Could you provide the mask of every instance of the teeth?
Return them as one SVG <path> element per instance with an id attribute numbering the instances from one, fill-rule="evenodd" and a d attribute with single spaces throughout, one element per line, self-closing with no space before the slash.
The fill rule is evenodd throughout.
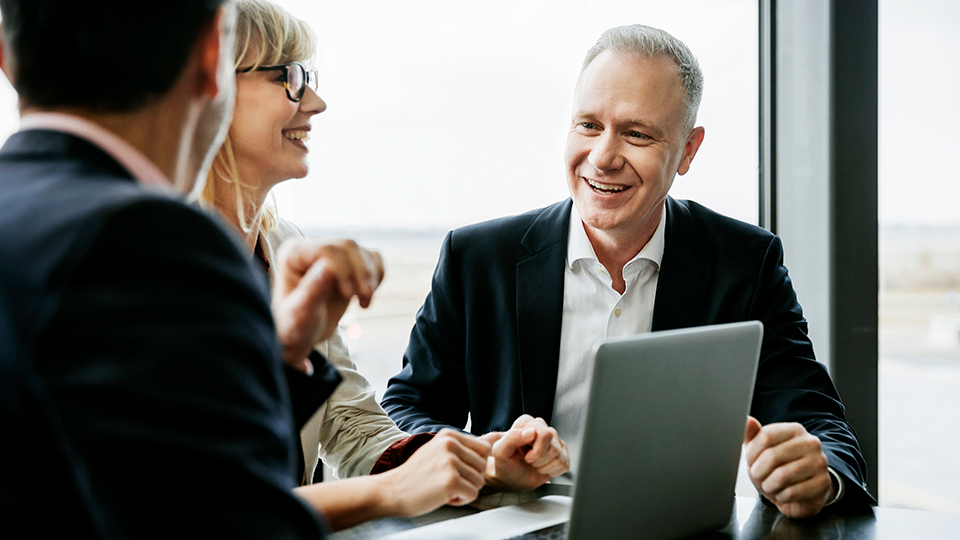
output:
<path id="1" fill-rule="evenodd" d="M 599 191 L 609 193 L 620 192 L 627 188 L 623 186 L 609 185 L 593 181 L 589 179 L 585 178 L 586 182 L 593 188 Z"/>
<path id="2" fill-rule="evenodd" d="M 301 131 L 291 131 L 283 132 L 283 136 L 288 139 L 304 141 L 305 142 L 309 140 L 309 132 L 300 130 Z"/>

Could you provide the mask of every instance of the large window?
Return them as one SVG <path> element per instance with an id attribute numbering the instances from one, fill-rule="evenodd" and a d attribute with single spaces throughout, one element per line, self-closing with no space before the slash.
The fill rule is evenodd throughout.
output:
<path id="1" fill-rule="evenodd" d="M 698 123 L 706 127 L 706 139 L 688 175 L 676 179 L 673 196 L 694 199 L 724 213 L 756 224 L 758 217 L 757 3 L 753 1 L 667 3 L 654 1 L 525 1 L 449 2 L 440 0 L 411 2 L 374 1 L 346 2 L 290 1 L 283 3 L 314 27 L 319 39 L 320 92 L 329 109 L 314 119 L 310 177 L 280 185 L 275 191 L 281 214 L 317 236 L 353 236 L 384 252 L 388 276 L 371 310 L 352 310 L 344 321 L 349 343 L 361 369 L 381 393 L 389 376 L 397 372 L 415 314 L 427 292 L 443 235 L 451 228 L 542 207 L 567 197 L 563 153 L 575 83 L 584 54 L 605 28 L 638 22 L 666 29 L 688 44 L 699 59 L 706 81 Z"/>
<path id="2" fill-rule="evenodd" d="M 587 2 L 576 0 L 490 0 L 482 2 L 363 0 L 283 0 L 279 2 L 311 25 L 318 36 L 319 91 L 329 108 L 313 120 L 310 176 L 280 185 L 274 192 L 281 214 L 313 236 L 350 236 L 383 252 L 388 276 L 370 310 L 351 309 L 342 325 L 359 367 L 381 394 L 389 377 L 397 372 L 417 310 L 427 293 L 443 235 L 451 228 L 545 206 L 567 197 L 563 153 L 575 83 L 584 54 L 606 28 L 638 22 L 665 29 L 688 44 L 699 59 L 706 81 L 698 123 L 706 127 L 706 138 L 688 174 L 675 180 L 673 196 L 694 199 L 716 210 L 751 223 L 758 223 L 758 10 L 756 0 L 689 0 L 681 2 L 618 0 Z M 5 80 L 0 89 L 0 116 L 4 137 L 16 129 L 15 96 Z"/>
<path id="3" fill-rule="evenodd" d="M 953 133 L 960 117 L 955 89 L 960 85 L 960 3 L 931 0 L 881 0 L 880 5 L 880 250 L 880 385 L 879 389 L 880 467 L 879 474 L 881 504 L 960 512 L 960 462 L 957 458 L 960 441 L 960 206 L 960 163 L 955 159 Z"/>
<path id="4" fill-rule="evenodd" d="M 521 1 L 450 2 L 441 0 L 406 2 L 383 0 L 341 1 L 289 0 L 283 3 L 313 26 L 319 38 L 320 91 L 330 108 L 314 120 L 319 137 L 314 140 L 311 177 L 278 187 L 277 196 L 283 213 L 308 229 L 443 229 L 545 206 L 567 196 L 562 156 L 574 85 L 583 55 L 605 28 L 638 22 L 665 28 L 686 42 L 698 56 L 707 81 L 699 120 L 707 129 L 706 139 L 690 173 L 675 182 L 675 196 L 694 198 L 720 211 L 751 222 L 757 221 L 757 59 L 756 2 L 742 0 L 734 2 L 689 1 L 677 4 L 651 1 Z"/>

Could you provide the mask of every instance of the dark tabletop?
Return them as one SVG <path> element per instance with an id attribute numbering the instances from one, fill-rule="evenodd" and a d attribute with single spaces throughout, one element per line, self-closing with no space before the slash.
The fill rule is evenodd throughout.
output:
<path id="1" fill-rule="evenodd" d="M 776 510 L 761 503 L 755 498 L 737 497 L 730 522 L 725 529 L 700 537 L 706 539 L 732 539 L 743 540 L 766 539 L 804 540 L 825 539 L 897 539 L 960 540 L 960 514 L 945 513 L 878 507 L 864 509 L 856 513 L 847 512 L 840 514 L 830 512 L 829 508 L 816 517 L 800 520 L 787 518 Z M 531 493 L 497 495 L 480 498 L 480 509 L 474 506 L 460 507 L 444 507 L 424 516 L 412 519 L 390 518 L 375 521 L 332 535 L 333 540 L 362 540 L 379 538 L 389 534 L 452 518 L 473 514 L 490 507 L 529 500 L 547 495 L 569 495 L 569 486 L 548 484 Z"/>

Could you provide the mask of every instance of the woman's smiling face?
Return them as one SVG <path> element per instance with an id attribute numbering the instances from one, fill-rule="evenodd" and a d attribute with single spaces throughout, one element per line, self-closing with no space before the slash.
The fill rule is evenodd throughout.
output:
<path id="1" fill-rule="evenodd" d="M 309 150 L 306 144 L 311 130 L 311 117 L 325 110 L 326 104 L 311 87 L 306 86 L 299 102 L 294 102 L 289 99 L 284 85 L 285 77 L 283 69 L 238 73 L 236 80 L 237 95 L 233 119 L 229 132 L 238 169 L 243 182 L 252 187 L 268 189 L 278 183 L 291 178 L 303 178 L 308 172 L 307 154 Z"/>

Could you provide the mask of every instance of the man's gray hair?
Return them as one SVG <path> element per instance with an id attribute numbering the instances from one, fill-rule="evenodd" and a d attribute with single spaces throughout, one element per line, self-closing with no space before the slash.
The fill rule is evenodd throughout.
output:
<path id="1" fill-rule="evenodd" d="M 682 42 L 663 30 L 638 24 L 612 28 L 604 32 L 593 47 L 588 51 L 581 69 L 581 74 L 598 55 L 607 50 L 622 54 L 637 54 L 649 57 L 666 56 L 672 59 L 678 67 L 679 76 L 686 92 L 686 103 L 687 107 L 684 126 L 686 130 L 692 129 L 695 124 L 703 88 L 703 75 L 696 58 L 688 47 Z"/>

